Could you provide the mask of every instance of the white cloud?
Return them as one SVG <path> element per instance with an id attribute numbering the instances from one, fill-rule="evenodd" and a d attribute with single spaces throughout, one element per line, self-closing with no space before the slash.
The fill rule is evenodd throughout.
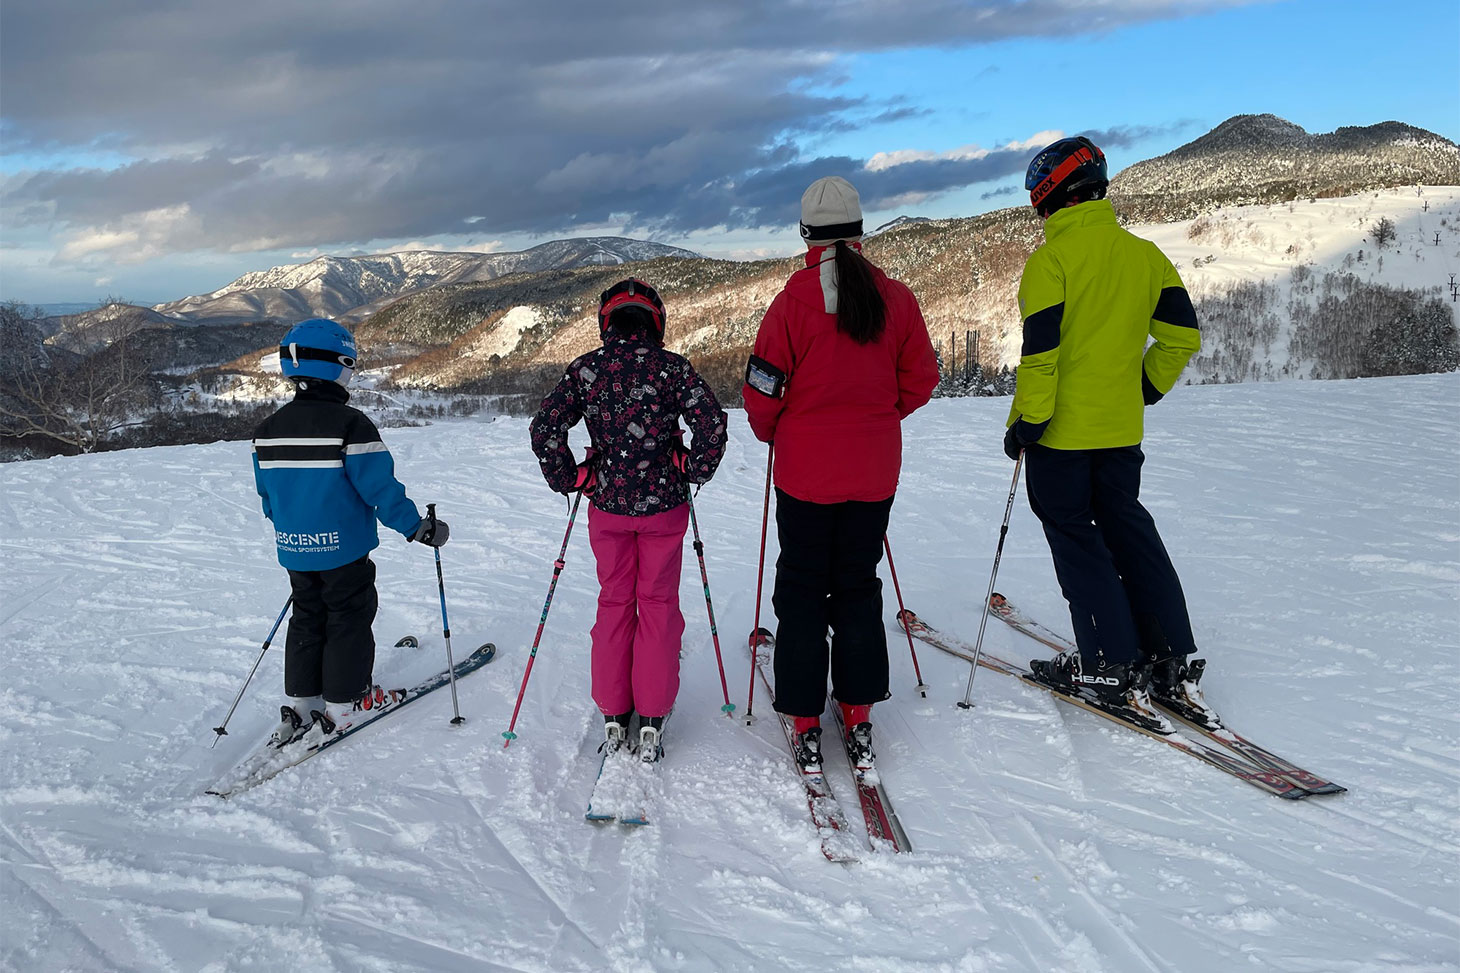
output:
<path id="1" fill-rule="evenodd" d="M 1020 152 L 1037 150 L 1062 137 L 1064 133 L 1059 130 L 1047 130 L 1036 133 L 1025 140 L 1015 140 L 993 148 L 984 148 L 974 143 L 942 152 L 935 152 L 927 150 L 906 149 L 875 153 L 867 162 L 865 168 L 870 171 L 881 171 L 909 163 L 943 161 L 967 161 L 985 158 L 995 152 Z"/>

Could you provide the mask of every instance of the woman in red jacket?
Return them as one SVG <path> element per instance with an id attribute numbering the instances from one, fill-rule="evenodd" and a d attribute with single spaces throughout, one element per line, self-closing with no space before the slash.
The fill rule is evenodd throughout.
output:
<path id="1" fill-rule="evenodd" d="M 747 372 L 744 399 L 751 427 L 760 440 L 774 443 L 777 527 L 780 544 L 773 599 L 778 625 L 775 653 L 776 710 L 795 718 L 798 760 L 806 773 L 820 773 L 820 715 L 825 705 L 827 664 L 858 769 L 872 769 L 870 705 L 889 697 L 888 660 L 877 567 L 901 466 L 901 420 L 927 402 L 939 378 L 935 355 L 916 299 L 905 285 L 886 276 L 861 255 L 862 217 L 858 193 L 846 180 L 834 176 L 816 180 L 802 197 L 800 232 L 807 245 L 806 268 L 795 273 L 774 300 L 761 323 Z"/>

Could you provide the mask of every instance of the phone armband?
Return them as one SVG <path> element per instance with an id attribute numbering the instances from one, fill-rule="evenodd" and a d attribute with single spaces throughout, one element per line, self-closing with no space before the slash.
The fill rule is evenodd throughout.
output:
<path id="1" fill-rule="evenodd" d="M 783 396 L 787 380 L 786 373 L 759 356 L 751 355 L 747 364 L 745 383 L 761 394 L 771 398 L 779 398 Z"/>

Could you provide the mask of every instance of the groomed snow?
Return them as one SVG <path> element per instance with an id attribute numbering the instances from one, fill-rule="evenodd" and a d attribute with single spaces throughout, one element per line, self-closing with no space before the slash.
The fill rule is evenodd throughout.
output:
<path id="1" fill-rule="evenodd" d="M 164 448 L 0 466 L 0 631 L 5 677 L 0 689 L 0 967 L 13 970 L 344 971 L 1129 971 L 1339 973 L 1460 970 L 1460 753 L 1456 747 L 1460 626 L 1460 374 L 1399 379 L 1182 388 L 1150 412 L 1145 494 L 1185 582 L 1213 702 L 1247 735 L 1350 787 L 1341 797 L 1286 803 L 988 670 L 978 674 L 971 713 L 958 710 L 968 670 L 928 647 L 917 654 L 931 695 L 919 699 L 905 643 L 891 638 L 894 698 L 875 710 L 882 775 L 916 851 L 844 867 L 825 862 L 765 698 L 753 728 L 725 718 L 693 553 L 687 547 L 682 597 L 688 624 L 683 692 L 668 737 L 657 823 L 631 832 L 583 823 L 600 726 L 588 697 L 588 638 L 596 584 L 584 529 L 575 533 L 511 749 L 500 747 L 566 521 L 564 503 L 541 484 L 522 420 L 462 421 L 385 432 L 416 500 L 437 502 L 454 535 L 443 554 L 456 657 L 489 638 L 502 648 L 497 662 L 459 685 L 464 726 L 450 727 L 451 697 L 443 691 L 336 749 L 229 803 L 199 792 L 273 724 L 281 685 L 282 649 L 271 649 L 221 744 L 208 746 L 288 591 L 252 489 L 247 443 Z M 890 532 L 905 595 L 935 625 L 972 639 L 1012 468 L 998 450 L 1006 401 L 936 401 L 906 423 L 907 465 Z M 765 454 L 736 414 L 729 457 L 698 501 L 733 701 L 743 714 Z M 432 557 L 394 536 L 379 550 L 378 678 L 404 686 L 444 663 Z M 1041 533 L 1020 497 L 999 587 L 1056 628 L 1068 627 Z M 989 645 L 1032 656 L 1038 648 L 992 622 Z M 420 636 L 421 649 L 391 647 L 407 631 Z"/>

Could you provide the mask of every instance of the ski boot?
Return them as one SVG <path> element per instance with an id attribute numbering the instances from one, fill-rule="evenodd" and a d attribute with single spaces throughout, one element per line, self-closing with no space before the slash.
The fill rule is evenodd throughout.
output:
<path id="1" fill-rule="evenodd" d="M 1106 702 L 1120 704 L 1135 690 L 1143 689 L 1142 678 L 1146 672 L 1144 667 L 1134 664 L 1125 664 L 1114 666 L 1103 666 L 1088 672 L 1078 651 L 1063 652 L 1051 659 L 1034 659 L 1028 665 L 1036 680 L 1058 690 L 1069 692 L 1087 690 Z"/>
<path id="2" fill-rule="evenodd" d="M 803 774 L 809 776 L 820 776 L 823 772 L 821 745 L 822 728 L 817 721 L 797 730 L 794 735 L 794 754 L 796 762 Z"/>
<path id="3" fill-rule="evenodd" d="M 1150 669 L 1149 695 L 1153 701 L 1194 723 L 1214 729 L 1221 727 L 1221 721 L 1206 703 L 1198 684 L 1204 672 L 1205 659 L 1188 660 L 1187 656 L 1173 656 L 1153 664 Z"/>
<path id="4" fill-rule="evenodd" d="M 307 732 L 311 724 L 301 714 L 324 708 L 323 700 L 319 697 L 290 697 L 290 702 L 280 706 L 280 721 L 270 735 L 269 746 L 280 749 L 297 740 Z"/>
<path id="5" fill-rule="evenodd" d="M 400 701 L 405 695 L 405 690 L 385 690 L 378 685 L 374 685 L 355 700 L 341 703 L 326 702 L 323 712 L 316 710 L 312 714 L 321 731 L 321 738 L 344 732 L 357 722 L 363 722 L 384 709 Z"/>
<path id="6" fill-rule="evenodd" d="M 872 724 L 868 722 L 861 722 L 849 728 L 847 732 L 846 747 L 854 772 L 860 777 L 875 770 L 875 757 L 872 746 Z"/>
<path id="7" fill-rule="evenodd" d="M 627 743 L 629 726 L 633 713 L 631 711 L 620 715 L 604 715 L 605 741 L 599 746 L 599 752 L 608 755 L 617 754 Z"/>
<path id="8" fill-rule="evenodd" d="M 641 717 L 639 732 L 639 744 L 637 752 L 640 760 L 647 764 L 656 762 L 663 756 L 662 732 L 664 717 Z"/>
<path id="9" fill-rule="evenodd" d="M 1138 662 L 1103 667 L 1092 671 L 1083 670 L 1079 652 L 1070 651 L 1061 653 L 1053 659 L 1035 659 L 1030 662 L 1031 679 L 1059 692 L 1078 697 L 1154 733 L 1165 735 L 1175 732 L 1169 720 L 1154 708 L 1145 688 L 1151 668 Z"/>

